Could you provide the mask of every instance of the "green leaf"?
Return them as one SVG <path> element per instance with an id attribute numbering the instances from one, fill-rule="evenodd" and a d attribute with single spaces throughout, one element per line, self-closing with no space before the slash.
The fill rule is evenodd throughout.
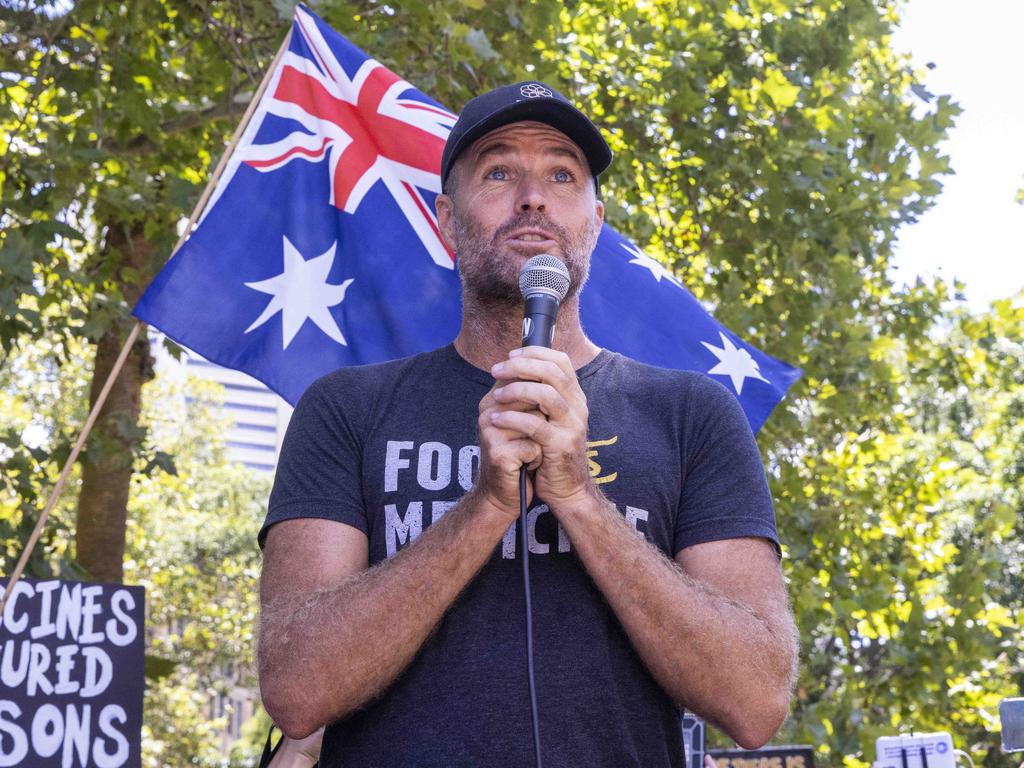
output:
<path id="1" fill-rule="evenodd" d="M 723 15 L 722 19 L 726 26 L 735 30 L 740 30 L 746 28 L 748 25 L 748 19 L 739 13 L 733 8 L 728 8 Z"/>
<path id="2" fill-rule="evenodd" d="M 791 84 L 780 70 L 772 69 L 761 85 L 763 90 L 778 110 L 784 110 L 794 105 L 801 91 L 800 87 Z"/>
<path id="3" fill-rule="evenodd" d="M 144 674 L 146 679 L 150 681 L 159 681 L 170 676 L 181 663 L 180 661 L 162 657 L 151 654 L 145 654 L 144 659 Z"/>
<path id="4" fill-rule="evenodd" d="M 915 83 L 910 86 L 912 92 L 922 100 L 929 103 L 935 96 L 922 85 L 917 83 Z"/>
<path id="5" fill-rule="evenodd" d="M 177 476 L 177 469 L 175 465 L 173 456 L 163 451 L 156 451 L 142 470 L 143 474 L 151 474 L 154 469 L 158 468 L 170 475 Z"/>

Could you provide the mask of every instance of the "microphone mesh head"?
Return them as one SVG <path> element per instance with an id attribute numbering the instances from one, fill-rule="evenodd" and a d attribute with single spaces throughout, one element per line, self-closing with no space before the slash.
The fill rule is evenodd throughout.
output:
<path id="1" fill-rule="evenodd" d="M 570 278 L 567 269 L 561 260 L 553 256 L 545 254 L 540 254 L 529 259 L 522 268 L 519 277 L 519 285 L 521 293 L 525 298 L 534 293 L 544 293 L 554 296 L 560 302 L 564 299 L 568 292 L 570 285 Z"/>

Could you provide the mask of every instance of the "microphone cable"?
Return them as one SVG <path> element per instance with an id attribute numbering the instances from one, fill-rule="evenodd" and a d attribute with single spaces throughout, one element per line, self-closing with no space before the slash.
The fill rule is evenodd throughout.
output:
<path id="1" fill-rule="evenodd" d="M 531 587 L 529 571 L 529 549 L 527 519 L 527 468 L 524 464 L 520 469 L 519 480 L 520 510 L 520 543 L 526 615 L 526 645 L 528 680 L 531 708 L 531 714 L 536 768 L 542 768 L 538 713 L 535 680 L 533 642 Z"/>

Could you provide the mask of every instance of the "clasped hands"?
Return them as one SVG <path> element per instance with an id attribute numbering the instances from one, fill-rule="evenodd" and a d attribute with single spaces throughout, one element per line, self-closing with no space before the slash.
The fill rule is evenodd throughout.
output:
<path id="1" fill-rule="evenodd" d="M 497 382 L 480 403 L 478 425 L 481 453 L 480 475 L 477 486 L 491 504 L 514 519 L 519 511 L 519 469 L 524 465 L 528 467 L 527 504 L 536 495 L 543 499 L 557 516 L 560 509 L 584 498 L 594 492 L 586 458 L 588 422 L 587 402 L 569 358 L 565 353 L 541 347 L 525 347 L 511 351 L 507 360 L 495 365 L 491 371 Z"/>

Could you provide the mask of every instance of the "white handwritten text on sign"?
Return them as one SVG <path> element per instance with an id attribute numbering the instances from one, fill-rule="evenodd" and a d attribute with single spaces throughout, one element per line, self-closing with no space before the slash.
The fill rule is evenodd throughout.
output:
<path id="1" fill-rule="evenodd" d="M 0 767 L 30 765 L 42 768 L 134 768 L 139 765 L 144 663 L 144 592 L 141 587 L 23 579 L 16 585 L 0 618 Z"/>

